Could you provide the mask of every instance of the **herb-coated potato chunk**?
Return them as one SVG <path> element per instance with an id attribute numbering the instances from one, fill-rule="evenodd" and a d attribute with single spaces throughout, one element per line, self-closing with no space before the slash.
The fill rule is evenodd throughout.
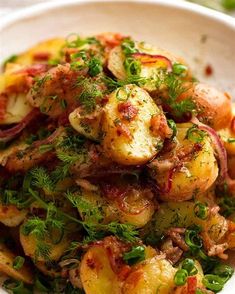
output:
<path id="1" fill-rule="evenodd" d="M 115 161 L 124 165 L 137 165 L 145 163 L 155 156 L 166 135 L 164 133 L 167 127 L 165 121 L 162 123 L 165 117 L 160 111 L 152 99 L 146 91 L 134 85 L 126 85 L 110 94 L 108 102 L 104 108 L 103 127 L 103 147 L 106 154 Z M 160 121 L 153 125 L 153 117 Z"/>
<path id="2" fill-rule="evenodd" d="M 128 294 L 150 294 L 154 293 L 165 294 L 171 293 L 174 287 L 174 277 L 176 270 L 169 261 L 156 255 L 154 258 L 150 258 L 135 266 L 134 267 L 129 275 L 125 281 L 123 288 L 123 293 Z"/>
<path id="3" fill-rule="evenodd" d="M 69 120 L 71 125 L 78 133 L 83 135 L 87 138 L 91 139 L 92 140 L 99 140 L 100 135 L 101 131 L 101 125 L 102 111 L 98 110 L 91 114 L 87 114 L 79 108 L 76 108 L 69 116 Z"/>
<path id="4" fill-rule="evenodd" d="M 126 192 L 124 199 L 120 200 L 117 196 L 116 198 L 111 195 L 107 195 L 109 199 L 106 198 L 100 195 L 98 191 L 95 192 L 82 190 L 81 199 L 90 204 L 87 204 L 97 208 L 98 206 L 100 212 L 102 212 L 103 222 L 107 223 L 111 221 L 119 221 L 122 223 L 129 223 L 137 227 L 142 227 L 149 222 L 155 210 L 155 205 L 152 196 L 151 192 L 143 189 L 134 189 L 134 188 Z M 82 216 L 80 209 L 78 207 L 78 210 Z M 114 198 L 111 201 L 110 198 L 112 197 Z"/>
<path id="5" fill-rule="evenodd" d="M 23 234 L 22 231 L 22 227 L 21 225 L 20 232 L 20 242 L 24 251 L 25 255 L 28 256 L 33 259 L 40 262 L 46 261 L 46 259 L 44 255 L 37 250 L 37 240 L 35 236 L 31 234 L 27 235 Z M 52 244 L 56 242 L 54 242 L 48 238 L 46 239 L 48 240 L 43 241 L 48 247 L 49 245 L 49 258 L 52 260 L 58 260 L 64 253 L 69 243 L 69 242 L 65 235 L 60 242 L 56 244 Z"/>
<path id="6" fill-rule="evenodd" d="M 84 288 L 86 294 L 111 294 L 109 293 L 117 294 L 121 294 L 121 286 L 117 276 L 114 272 L 110 264 L 110 261 L 107 252 L 105 248 L 101 246 L 92 246 L 86 253 L 82 259 L 80 269 L 80 273 L 82 284 Z"/>
<path id="7" fill-rule="evenodd" d="M 178 144 L 175 151 L 175 154 L 180 154 L 179 165 L 175 167 L 171 175 L 171 171 L 165 171 L 159 172 L 155 170 L 154 177 L 159 185 L 159 187 L 165 187 L 167 182 L 169 186 L 169 181 L 171 181 L 171 185 L 166 193 L 163 188 L 160 196 L 163 201 L 183 201 L 191 199 L 195 193 L 203 193 L 208 190 L 215 181 L 218 175 L 218 168 L 211 142 L 207 134 L 203 135 L 199 142 L 195 142 L 188 137 L 187 139 L 187 133 L 192 124 L 178 124 L 178 132 L 177 136 Z"/>
<path id="8" fill-rule="evenodd" d="M 16 256 L 13 252 L 12 252 L 2 243 L 0 243 L 0 272 L 13 278 L 13 279 L 22 281 L 26 283 L 31 284 L 33 283 L 33 277 L 31 269 L 25 264 L 19 269 L 17 270 L 13 268 L 13 263 Z"/>
<path id="9" fill-rule="evenodd" d="M 213 214 L 208 212 L 208 216 L 203 220 L 201 218 L 197 217 L 194 211 L 195 207 L 195 203 L 190 201 L 186 201 L 184 202 L 172 202 L 162 203 L 158 211 L 156 212 L 155 217 L 154 231 L 157 236 L 161 236 L 165 232 L 174 225 L 174 227 L 180 227 L 184 228 L 193 225 L 199 225 L 202 229 L 202 231 L 207 232 L 210 239 L 218 243 L 220 242 L 225 235 L 228 229 L 228 225 L 226 219 L 218 213 Z"/>

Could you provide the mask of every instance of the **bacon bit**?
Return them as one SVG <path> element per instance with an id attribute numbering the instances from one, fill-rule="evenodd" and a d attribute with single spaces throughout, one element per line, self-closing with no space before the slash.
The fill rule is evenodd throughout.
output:
<path id="1" fill-rule="evenodd" d="M 206 76 L 211 76 L 213 74 L 213 70 L 212 66 L 208 64 L 205 68 L 204 72 Z"/>
<path id="2" fill-rule="evenodd" d="M 220 244 L 211 246 L 208 252 L 208 256 L 216 256 L 216 255 L 223 259 L 227 259 L 228 257 L 228 255 L 223 253 L 225 252 L 224 251 L 228 249 L 228 243 L 222 243 L 224 244 Z"/>
<path id="3" fill-rule="evenodd" d="M 231 126 L 230 127 L 231 131 L 235 133 L 235 116 L 234 116 L 231 122 Z"/>
<path id="4" fill-rule="evenodd" d="M 48 70 L 48 66 L 45 64 L 35 64 L 31 66 L 24 69 L 22 69 L 14 73 L 19 74 L 28 74 L 30 76 L 35 77 L 37 75 L 44 73 Z"/>
<path id="5" fill-rule="evenodd" d="M 210 208 L 210 211 L 211 215 L 215 215 L 219 212 L 220 208 L 219 206 L 214 206 Z"/>
<path id="6" fill-rule="evenodd" d="M 156 115 L 152 116 L 151 120 L 150 121 L 150 129 L 152 132 L 154 136 L 160 136 L 162 139 L 169 138 L 172 136 L 172 132 L 174 132 L 169 127 L 167 123 L 166 118 L 163 114 L 159 114 L 161 115 Z"/>
<path id="7" fill-rule="evenodd" d="M 179 246 L 183 251 L 188 251 L 188 249 L 189 249 L 187 244 L 186 244 L 182 235 L 183 234 L 185 233 L 185 229 L 183 228 L 172 228 L 167 231 L 167 234 L 175 244 Z"/>
<path id="8" fill-rule="evenodd" d="M 1 93 L 0 96 L 0 121 L 4 120 L 6 112 L 8 97 L 9 96 L 5 93 Z"/>
<path id="9" fill-rule="evenodd" d="M 187 294 L 194 294 L 196 293 L 197 285 L 197 277 L 195 276 L 189 276 L 187 279 L 187 286 L 188 290 Z"/>
<path id="10" fill-rule="evenodd" d="M 118 106 L 118 110 L 122 115 L 123 119 L 127 119 L 125 120 L 129 121 L 133 120 L 136 116 L 138 112 L 138 109 L 134 106 L 129 101 L 127 102 L 119 103 Z"/>
<path id="11" fill-rule="evenodd" d="M 126 38 L 127 37 L 120 35 L 122 34 L 117 33 L 113 34 L 114 33 L 109 33 L 102 35 L 98 35 L 97 38 L 99 40 L 103 43 L 106 48 L 106 46 L 112 48 L 121 44 L 122 40 Z"/>
<path id="12" fill-rule="evenodd" d="M 162 252 L 165 253 L 167 259 L 173 264 L 177 263 L 179 261 L 183 254 L 183 250 L 181 249 L 177 246 L 173 246 L 173 244 L 172 240 L 168 237 L 164 242 L 161 247 Z"/>
<path id="13" fill-rule="evenodd" d="M 35 52 L 33 55 L 33 60 L 36 61 L 48 61 L 51 55 L 49 52 Z"/>
<path id="14" fill-rule="evenodd" d="M 130 140 L 132 137 L 130 131 L 127 126 L 121 123 L 119 123 L 116 128 L 117 134 L 119 136 L 123 135 L 124 136 L 128 139 Z"/>

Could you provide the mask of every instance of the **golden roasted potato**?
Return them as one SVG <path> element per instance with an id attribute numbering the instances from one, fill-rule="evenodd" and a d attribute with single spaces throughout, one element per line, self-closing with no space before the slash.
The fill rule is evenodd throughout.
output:
<path id="1" fill-rule="evenodd" d="M 33 278 L 32 271 L 28 265 L 27 264 L 23 264 L 21 268 L 17 270 L 13 268 L 13 264 L 14 260 L 17 255 L 16 255 L 12 252 L 2 243 L 0 243 L 0 272 L 13 278 L 13 279 L 20 280 L 26 283 L 31 284 L 33 283 Z"/>
<path id="2" fill-rule="evenodd" d="M 2 205 L 0 205 L 0 222 L 9 227 L 15 227 L 22 223 L 25 218 L 27 214 L 27 211 L 25 210 L 19 210 L 16 206 L 12 205 L 6 205 L 8 206 Z"/>
<path id="3" fill-rule="evenodd" d="M 166 136 L 165 132 L 169 126 L 165 123 L 163 130 L 161 129 L 162 125 L 162 121 L 165 118 L 152 99 L 146 91 L 134 85 L 126 85 L 110 94 L 108 102 L 104 108 L 103 124 L 103 138 L 102 145 L 107 156 L 108 156 L 118 163 L 125 165 L 138 165 L 146 163 L 158 153 L 158 149 Z M 160 121 L 153 126 L 153 118 Z"/>
<path id="4" fill-rule="evenodd" d="M 196 216 L 194 211 L 195 203 L 190 201 L 186 201 L 184 202 L 169 202 L 161 204 L 160 207 L 155 216 L 155 223 L 154 228 L 156 235 L 160 236 L 170 228 L 174 223 L 174 227 L 181 227 L 185 228 L 195 224 L 202 227 L 202 231 L 207 233 L 211 240 L 218 244 L 221 243 L 224 237 L 228 230 L 228 223 L 226 219 L 218 213 L 208 213 L 208 216 L 204 220 Z"/>
<path id="5" fill-rule="evenodd" d="M 20 242 L 24 251 L 25 255 L 28 256 L 33 259 L 40 262 L 45 262 L 45 256 L 42 255 L 37 253 L 37 240 L 34 235 L 24 235 L 21 230 L 22 226 L 20 228 Z M 52 240 L 48 238 L 47 237 L 45 241 L 42 241 L 47 245 L 48 245 L 50 249 L 49 256 L 50 260 L 52 260 L 57 261 L 64 253 L 69 244 L 69 240 L 68 240 L 65 235 L 60 242 L 54 245 Z"/>
<path id="6" fill-rule="evenodd" d="M 102 111 L 97 109 L 94 113 L 90 114 L 83 114 L 81 109 L 77 107 L 69 116 L 69 120 L 72 127 L 79 133 L 92 140 L 96 140 L 97 142 L 100 138 L 101 132 L 101 127 Z"/>
<path id="7" fill-rule="evenodd" d="M 122 293 L 129 294 L 153 294 L 151 293 L 167 294 L 171 293 L 175 285 L 174 282 L 174 276 L 177 269 L 174 268 L 169 261 L 160 256 L 156 255 L 155 257 L 149 258 L 133 267 L 130 273 L 125 281 L 122 289 Z"/>
<path id="8" fill-rule="evenodd" d="M 16 57 L 15 62 L 22 65 L 30 65 L 34 63 L 39 63 L 44 62 L 50 60 L 56 59 L 60 57 L 60 52 L 63 47 L 65 43 L 65 39 L 61 38 L 54 38 L 56 39 L 52 39 L 44 41 L 31 48 L 25 52 L 21 54 Z"/>
<path id="9" fill-rule="evenodd" d="M 118 279 L 117 275 L 113 270 L 110 264 L 110 261 L 106 249 L 102 246 L 94 245 L 89 249 L 83 257 L 81 262 L 80 271 L 80 275 L 82 284 L 84 288 L 86 294 L 107 294 L 111 293 L 116 294 L 121 294 L 121 284 Z"/>
<path id="10" fill-rule="evenodd" d="M 122 223 L 129 223 L 137 227 L 142 227 L 149 222 L 155 210 L 155 206 L 152 193 L 150 191 L 142 189 L 138 189 L 132 188 L 125 194 L 124 199 L 120 199 L 116 198 L 111 195 L 106 195 L 109 197 L 102 197 L 98 191 L 88 191 L 82 190 L 81 198 L 87 202 L 101 209 L 103 217 L 103 222 L 106 223 L 116 220 Z M 114 197 L 111 201 L 110 197 Z"/>
<path id="11" fill-rule="evenodd" d="M 170 170 L 159 172 L 157 170 L 153 172 L 153 176 L 161 188 L 165 186 L 167 182 L 169 186 L 169 181 L 171 181 L 171 185 L 166 193 L 163 188 L 160 194 L 161 199 L 165 201 L 183 201 L 191 199 L 195 193 L 200 194 L 208 190 L 215 181 L 218 175 L 218 168 L 210 138 L 205 134 L 200 143 L 196 143 L 186 138 L 187 132 L 192 125 L 193 124 L 178 124 L 178 133 L 177 135 L 178 145 L 175 150 L 175 154 L 181 154 L 179 160 L 179 168 L 175 167 L 172 171 L 172 176 Z M 198 150 L 193 149 L 195 148 L 198 147 Z"/>

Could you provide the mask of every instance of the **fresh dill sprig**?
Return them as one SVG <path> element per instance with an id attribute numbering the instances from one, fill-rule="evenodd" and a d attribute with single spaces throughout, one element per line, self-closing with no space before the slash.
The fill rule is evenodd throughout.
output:
<path id="1" fill-rule="evenodd" d="M 84 108 L 84 110 L 88 113 L 90 113 L 94 111 L 96 107 L 97 101 L 98 100 L 102 98 L 103 94 L 103 93 L 100 88 L 99 82 L 94 80 L 95 79 L 89 78 L 79 77 L 76 84 L 77 87 L 81 87 L 82 89 L 82 91 L 78 97 L 78 99 L 81 104 Z"/>
<path id="2" fill-rule="evenodd" d="M 109 90 L 112 91 L 120 87 L 122 87 L 129 84 L 135 84 L 138 86 L 139 86 L 146 83 L 147 79 L 136 75 L 129 77 L 124 80 L 118 80 L 111 78 L 107 76 L 103 77 L 102 79 L 106 85 Z"/>
<path id="3" fill-rule="evenodd" d="M 76 190 L 75 194 L 70 191 L 67 191 L 65 195 L 67 199 L 71 202 L 74 207 L 78 209 L 79 212 L 82 217 L 82 219 L 86 221 L 86 222 L 97 223 L 101 222 L 103 220 L 103 216 L 101 211 L 101 207 L 100 207 L 95 204 L 95 205 L 87 201 L 83 198 L 82 191 Z"/>
<path id="4" fill-rule="evenodd" d="M 55 187 L 54 188 L 54 184 L 49 174 L 46 170 L 45 168 L 41 167 L 36 167 L 30 171 L 30 173 L 32 177 L 32 182 L 33 186 L 34 186 L 40 189 L 45 189 L 48 191 L 53 191 Z"/>
<path id="5" fill-rule="evenodd" d="M 196 108 L 196 106 L 191 97 L 187 97 L 186 99 L 180 101 L 176 100 L 180 97 L 179 96 L 186 92 L 187 92 L 188 89 L 184 86 L 184 83 L 182 79 L 177 75 L 171 72 L 170 73 L 166 73 L 163 77 L 162 84 L 166 86 L 168 98 L 165 100 L 164 98 L 164 102 L 166 102 L 169 106 L 173 112 L 173 113 L 176 117 L 180 117 L 184 114 L 189 112 L 193 112 Z"/>

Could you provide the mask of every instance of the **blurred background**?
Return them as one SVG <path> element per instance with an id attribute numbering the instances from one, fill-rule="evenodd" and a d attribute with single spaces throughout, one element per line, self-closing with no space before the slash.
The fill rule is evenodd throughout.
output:
<path id="1" fill-rule="evenodd" d="M 21 8 L 29 6 L 34 4 L 46 2 L 55 2 L 58 0 L 0 0 L 0 17 L 17 10 Z M 235 17 L 235 0 L 191 0 L 188 2 L 193 2 L 201 5 L 209 7 L 213 9 L 218 10 L 231 15 Z M 179 1 L 184 1 L 182 0 L 172 0 L 172 2 Z"/>

